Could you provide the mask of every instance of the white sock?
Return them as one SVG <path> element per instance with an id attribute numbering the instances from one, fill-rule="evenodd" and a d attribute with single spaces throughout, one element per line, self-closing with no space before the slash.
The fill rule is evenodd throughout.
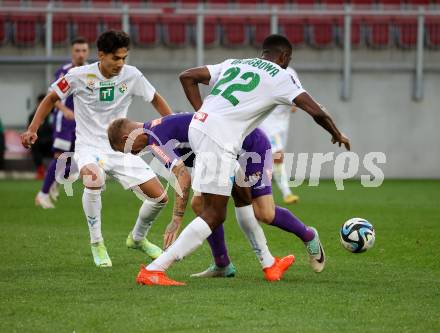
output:
<path id="1" fill-rule="evenodd" d="M 144 239 L 147 235 L 154 221 L 162 209 L 166 204 L 164 203 L 158 203 L 148 200 L 144 200 L 144 201 L 139 211 L 139 214 L 135 225 L 132 231 L 132 236 L 134 241 L 140 241 Z"/>
<path id="2" fill-rule="evenodd" d="M 235 211 L 237 220 L 240 227 L 245 234 L 249 241 L 259 261 L 263 268 L 272 266 L 275 260 L 270 251 L 267 245 L 267 241 L 265 235 L 261 226 L 257 220 L 254 213 L 252 205 L 241 207 L 235 207 Z"/>
<path id="3" fill-rule="evenodd" d="M 182 260 L 186 256 L 190 254 L 201 245 L 206 238 L 212 233 L 210 228 L 206 222 L 200 217 L 196 217 L 181 233 L 174 243 L 154 261 L 146 267 L 146 269 L 156 271 L 165 271 L 171 266 L 174 261 Z"/>
<path id="4" fill-rule="evenodd" d="M 103 241 L 101 230 L 101 210 L 102 206 L 101 201 L 101 190 L 94 190 L 85 188 L 83 193 L 82 200 L 83 208 L 88 224 L 90 234 L 91 244 Z"/>
<path id="5" fill-rule="evenodd" d="M 284 162 L 282 163 L 274 163 L 273 166 L 273 176 L 276 182 L 278 187 L 282 193 L 284 198 L 288 195 L 292 194 L 288 184 L 289 179 L 285 168 Z"/>

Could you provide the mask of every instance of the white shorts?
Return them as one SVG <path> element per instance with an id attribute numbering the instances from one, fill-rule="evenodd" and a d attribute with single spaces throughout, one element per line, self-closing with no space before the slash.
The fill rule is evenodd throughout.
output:
<path id="1" fill-rule="evenodd" d="M 94 164 L 100 167 L 104 172 L 117 179 L 125 189 L 129 189 L 141 184 L 157 176 L 147 163 L 138 156 L 130 154 L 125 154 L 120 152 L 101 150 L 97 148 L 80 146 L 75 148 L 74 158 L 78 165 L 80 171 L 85 165 Z"/>
<path id="2" fill-rule="evenodd" d="M 280 152 L 281 151 L 285 151 L 285 150 L 287 143 L 287 131 L 281 131 L 277 132 L 272 134 L 273 135 L 268 135 L 271 145 L 272 153 Z"/>
<path id="3" fill-rule="evenodd" d="M 238 166 L 237 157 L 235 153 L 226 150 L 220 146 L 212 139 L 204 133 L 190 126 L 188 135 L 191 147 L 196 156 L 193 170 L 192 187 L 195 192 L 215 194 L 227 196 L 231 195 L 235 172 Z"/>

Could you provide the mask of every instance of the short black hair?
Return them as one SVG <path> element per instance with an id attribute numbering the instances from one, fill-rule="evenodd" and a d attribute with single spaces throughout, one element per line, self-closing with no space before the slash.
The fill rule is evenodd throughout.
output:
<path id="1" fill-rule="evenodd" d="M 118 30 L 110 30 L 103 33 L 98 37 L 97 44 L 98 51 L 101 51 L 105 53 L 114 53 L 117 49 L 121 48 L 125 48 L 129 49 L 130 42 L 130 38 L 126 32 Z"/>
<path id="2" fill-rule="evenodd" d="M 271 53 L 276 52 L 283 52 L 285 51 L 292 52 L 292 46 L 289 40 L 284 36 L 277 34 L 272 34 L 265 38 L 262 45 L 263 53 L 267 52 Z"/>
<path id="3" fill-rule="evenodd" d="M 72 46 L 76 44 L 88 44 L 87 40 L 83 37 L 79 36 L 75 38 L 71 41 L 71 46 Z"/>

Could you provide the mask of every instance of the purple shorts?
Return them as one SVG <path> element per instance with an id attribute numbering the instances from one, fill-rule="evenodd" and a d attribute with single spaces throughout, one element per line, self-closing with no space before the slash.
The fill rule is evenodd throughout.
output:
<path id="1" fill-rule="evenodd" d="M 243 149 L 245 150 L 246 158 L 240 157 L 240 163 L 243 167 L 243 162 L 246 162 L 245 173 L 246 180 L 248 180 L 251 184 L 251 190 L 252 198 L 256 198 L 264 195 L 268 195 L 272 193 L 272 153 L 270 141 L 263 131 L 256 129 L 248 135 L 243 143 Z"/>
<path id="2" fill-rule="evenodd" d="M 58 111 L 55 115 L 55 118 L 53 130 L 53 143 L 52 152 L 74 152 L 74 145 L 76 137 L 75 134 L 75 121 L 64 118 L 62 112 Z"/>

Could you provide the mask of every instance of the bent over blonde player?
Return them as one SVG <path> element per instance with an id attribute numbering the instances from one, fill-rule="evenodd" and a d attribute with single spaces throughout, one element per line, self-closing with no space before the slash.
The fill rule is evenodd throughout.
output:
<path id="1" fill-rule="evenodd" d="M 201 212 L 182 232 L 175 242 L 158 258 L 146 267 L 142 267 L 137 277 L 137 283 L 151 285 L 180 285 L 184 284 L 166 277 L 165 271 L 175 262 L 182 259 L 194 251 L 220 225 L 225 221 L 227 204 L 233 185 L 236 168 L 236 158 L 245 137 L 265 119 L 276 105 L 296 105 L 311 115 L 316 122 L 331 134 L 333 143 L 343 144 L 346 148 L 350 148 L 349 140 L 339 131 L 329 114 L 315 102 L 311 96 L 305 91 L 286 70 L 292 56 L 292 46 L 286 38 L 280 35 L 271 35 L 264 40 L 261 58 L 248 59 L 228 59 L 219 64 L 190 69 L 181 74 L 180 78 L 187 97 L 196 112 L 190 125 L 188 136 L 191 147 L 196 156 L 192 186 L 193 190 L 201 193 L 203 200 L 203 207 Z M 202 101 L 198 83 L 214 85 L 209 95 Z"/>

